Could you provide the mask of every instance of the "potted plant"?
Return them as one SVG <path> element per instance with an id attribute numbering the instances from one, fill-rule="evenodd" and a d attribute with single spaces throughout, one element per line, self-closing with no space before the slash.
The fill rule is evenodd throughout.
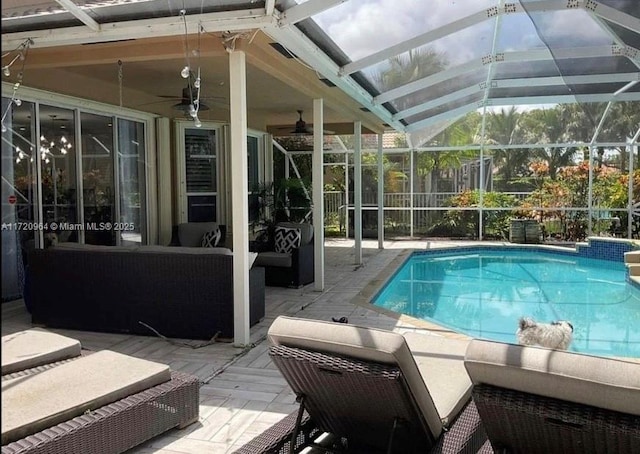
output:
<path id="1" fill-rule="evenodd" d="M 296 179 L 282 179 L 276 183 L 272 182 L 259 183 L 251 190 L 250 216 L 251 222 L 250 227 L 254 236 L 255 250 L 273 250 L 276 224 L 280 222 L 300 222 L 308 218 L 311 212 L 311 197 L 303 181 Z"/>

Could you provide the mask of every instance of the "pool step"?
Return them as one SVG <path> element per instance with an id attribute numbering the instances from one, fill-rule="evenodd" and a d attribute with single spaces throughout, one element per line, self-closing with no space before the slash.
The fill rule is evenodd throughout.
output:
<path id="1" fill-rule="evenodd" d="M 628 252 L 624 252 L 624 259 L 625 263 L 630 264 L 640 264 L 640 251 L 632 251 Z"/>
<path id="2" fill-rule="evenodd" d="M 627 264 L 628 272 L 629 272 L 629 276 L 640 276 L 640 263 L 629 263 L 631 264 Z"/>

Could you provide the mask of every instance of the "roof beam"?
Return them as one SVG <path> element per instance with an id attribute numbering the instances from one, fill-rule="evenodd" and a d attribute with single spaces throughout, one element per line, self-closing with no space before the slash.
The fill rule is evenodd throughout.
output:
<path id="1" fill-rule="evenodd" d="M 591 84 L 636 82 L 640 81 L 640 72 L 636 73 L 608 74 L 569 76 L 564 77 L 560 76 L 548 77 L 522 78 L 505 79 L 493 80 L 487 87 L 486 82 L 473 85 L 404 110 L 393 115 L 393 119 L 404 119 L 411 116 L 428 110 L 463 98 L 481 92 L 486 89 L 532 87 Z"/>
<path id="2" fill-rule="evenodd" d="M 102 24 L 99 31 L 90 30 L 83 26 L 14 33 L 2 34 L 2 48 L 15 48 L 26 39 L 31 38 L 34 42 L 32 48 L 41 47 L 51 47 L 91 43 L 108 42 L 122 40 L 166 36 L 184 35 L 184 23 L 180 16 L 153 19 L 136 20 Z M 207 32 L 223 32 L 242 31 L 265 27 L 275 22 L 274 17 L 265 15 L 264 9 L 247 10 L 210 13 L 184 16 L 188 27 L 197 30 L 200 23 Z"/>
<path id="3" fill-rule="evenodd" d="M 304 3 L 298 4 L 282 12 L 280 16 L 279 25 L 281 26 L 285 26 L 294 24 L 347 1 L 349 0 L 309 0 Z"/>
<path id="4" fill-rule="evenodd" d="M 401 122 L 393 120 L 391 113 L 384 106 L 373 104 L 373 96 L 369 93 L 350 77 L 339 77 L 339 66 L 320 49 L 305 35 L 294 26 L 282 27 L 272 25 L 264 28 L 264 32 L 283 45 L 322 75 L 342 90 L 353 99 L 368 109 L 382 120 L 398 131 L 404 131 L 404 126 Z"/>
<path id="5" fill-rule="evenodd" d="M 272 15 L 274 13 L 275 5 L 275 0 L 266 0 L 265 3 L 265 14 L 268 16 Z"/>
<path id="6" fill-rule="evenodd" d="M 624 27 L 618 19 L 618 15 L 623 14 L 625 18 L 629 16 L 617 10 L 610 8 L 605 5 L 597 4 L 597 8 L 587 8 L 589 14 L 595 22 L 601 26 L 612 38 L 616 44 L 620 47 L 623 52 L 636 66 L 640 68 L 640 53 L 631 48 L 627 49 L 627 45 L 613 29 L 604 21 L 606 20 Z M 630 22 L 634 20 L 640 24 L 640 22 L 634 18 L 630 18 Z M 631 29 L 636 33 L 640 33 L 640 31 Z M 596 13 L 599 8 L 600 14 Z"/>
<path id="7" fill-rule="evenodd" d="M 625 13 L 621 11 L 594 0 L 590 0 L 583 5 L 588 11 L 592 11 L 595 15 L 628 29 L 636 33 L 640 33 L 640 19 Z"/>
<path id="8" fill-rule="evenodd" d="M 596 46 L 594 47 L 574 48 L 558 49 L 552 53 L 546 49 L 508 52 L 485 56 L 480 59 L 474 60 L 392 89 L 380 94 L 374 98 L 374 102 L 380 104 L 387 102 L 420 90 L 435 84 L 493 63 L 498 64 L 512 62 L 538 61 L 559 59 L 604 57 L 615 55 L 620 55 L 621 49 L 617 46 Z"/>
<path id="9" fill-rule="evenodd" d="M 625 93 L 615 96 L 611 94 L 583 95 L 568 95 L 517 97 L 499 98 L 494 98 L 487 100 L 486 106 L 508 106 L 523 105 L 556 104 L 586 103 L 597 102 L 624 101 L 640 101 L 640 92 L 634 92 L 632 93 Z M 471 103 L 443 113 L 438 115 L 433 116 L 412 124 L 406 127 L 407 133 L 416 132 L 434 123 L 457 116 L 459 117 L 469 112 L 483 107 L 482 102 L 478 103 Z"/>
<path id="10" fill-rule="evenodd" d="M 88 27 L 94 31 L 100 31 L 100 25 L 90 16 L 82 9 L 71 0 L 55 0 L 56 2 L 68 11 L 75 17 L 84 23 Z"/>
<path id="11" fill-rule="evenodd" d="M 341 67 L 341 74 L 348 75 L 368 67 L 386 60 L 392 57 L 422 46 L 451 34 L 482 22 L 497 16 L 505 14 L 554 10 L 562 10 L 568 8 L 567 4 L 556 0 L 541 0 L 526 2 L 526 10 L 517 2 L 506 5 L 503 8 L 493 7 L 480 11 L 448 24 L 392 46 Z"/>

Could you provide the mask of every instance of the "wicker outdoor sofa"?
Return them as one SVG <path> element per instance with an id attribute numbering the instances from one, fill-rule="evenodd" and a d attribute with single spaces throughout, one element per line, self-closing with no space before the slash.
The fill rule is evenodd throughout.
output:
<path id="1" fill-rule="evenodd" d="M 146 335 L 162 335 L 166 337 L 192 339 L 233 338 L 233 254 L 228 248 L 148 246 L 104 246 L 63 243 L 58 246 L 30 251 L 28 263 L 25 303 L 32 316 L 32 324 L 48 327 Z M 263 268 L 255 266 L 249 270 L 250 325 L 258 323 L 265 315 L 265 280 Z"/>
<path id="2" fill-rule="evenodd" d="M 173 428 L 183 428 L 199 419 L 199 380 L 194 376 L 170 370 L 168 366 L 106 350 L 97 352 L 80 351 L 80 343 L 72 339 L 44 331 L 28 330 L 3 337 L 2 414 L 2 454 L 120 454 Z M 12 343 L 20 344 L 16 348 L 10 349 Z"/>

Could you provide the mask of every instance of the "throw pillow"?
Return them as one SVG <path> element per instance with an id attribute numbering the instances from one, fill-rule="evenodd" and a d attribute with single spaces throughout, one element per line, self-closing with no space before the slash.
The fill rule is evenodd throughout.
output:
<path id="1" fill-rule="evenodd" d="M 281 227 L 276 227 L 275 234 L 275 252 L 282 253 L 291 253 L 294 248 L 299 248 L 301 238 L 300 229 Z"/>
<path id="2" fill-rule="evenodd" d="M 221 236 L 221 232 L 219 228 L 215 229 L 207 232 L 203 235 L 201 245 L 203 247 L 216 247 L 220 240 Z"/>

